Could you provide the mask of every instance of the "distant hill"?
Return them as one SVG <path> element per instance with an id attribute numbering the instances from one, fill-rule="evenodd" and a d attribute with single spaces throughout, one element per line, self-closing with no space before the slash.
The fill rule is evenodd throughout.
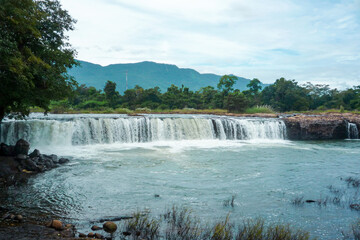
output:
<path id="1" fill-rule="evenodd" d="M 216 86 L 221 76 L 214 74 L 201 74 L 193 69 L 183 68 L 179 68 L 175 65 L 155 63 L 156 62 L 143 62 L 127 64 L 114 64 L 103 67 L 100 65 L 83 61 L 79 61 L 81 65 L 69 70 L 69 74 L 75 77 L 76 81 L 80 84 L 85 84 L 88 86 L 93 86 L 98 89 L 103 89 L 107 80 L 116 82 L 118 91 L 122 93 L 126 88 L 126 72 L 128 72 L 128 89 L 133 88 L 136 84 L 146 89 L 158 86 L 162 92 L 166 91 L 168 87 L 172 84 L 179 86 L 183 85 L 190 88 L 192 90 L 196 90 L 210 85 L 216 88 Z M 250 80 L 240 77 L 234 87 L 241 90 L 247 89 L 246 85 L 248 84 Z"/>

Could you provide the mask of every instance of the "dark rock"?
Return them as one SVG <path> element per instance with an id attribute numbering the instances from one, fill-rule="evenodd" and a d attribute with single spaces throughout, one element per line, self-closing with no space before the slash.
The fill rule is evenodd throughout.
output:
<path id="1" fill-rule="evenodd" d="M 117 229 L 117 225 L 113 222 L 106 222 L 103 224 L 103 228 L 106 232 L 111 233 L 115 232 Z"/>
<path id="2" fill-rule="evenodd" d="M 83 233 L 79 233 L 79 238 L 86 238 L 87 236 L 87 235 Z"/>
<path id="3" fill-rule="evenodd" d="M 48 170 L 49 169 L 56 167 L 55 166 L 54 162 L 50 159 L 48 158 L 47 157 L 44 161 L 44 164 Z"/>
<path id="4" fill-rule="evenodd" d="M 64 158 L 60 158 L 59 160 L 59 164 L 64 164 L 70 161 L 68 160 L 70 159 Z"/>
<path id="5" fill-rule="evenodd" d="M 350 204 L 350 208 L 357 211 L 360 211 L 360 204 Z"/>
<path id="6" fill-rule="evenodd" d="M 36 171 L 38 170 L 38 166 L 31 160 L 29 159 L 27 159 L 20 162 L 20 163 L 23 168 L 29 171 Z"/>
<path id="7" fill-rule="evenodd" d="M 41 155 L 39 150 L 37 149 L 36 149 L 31 153 L 29 155 L 30 158 L 40 157 L 40 155 Z"/>
<path id="8" fill-rule="evenodd" d="M 309 203 L 315 203 L 317 201 L 313 200 L 307 200 L 304 202 Z"/>
<path id="9" fill-rule="evenodd" d="M 92 232 L 91 232 L 87 235 L 89 238 L 92 238 L 96 235 Z"/>
<path id="10" fill-rule="evenodd" d="M 91 227 L 91 230 L 95 231 L 102 230 L 102 228 L 98 226 L 95 225 Z"/>
<path id="11" fill-rule="evenodd" d="M 23 139 L 19 139 L 21 140 L 18 140 L 15 146 L 15 153 L 18 154 L 23 154 L 28 155 L 29 149 L 30 149 L 30 145 L 29 142 L 28 142 Z"/>
<path id="12" fill-rule="evenodd" d="M 17 154 L 15 158 L 17 160 L 21 161 L 22 160 L 26 160 L 27 159 L 27 155 L 23 154 Z"/>
<path id="13" fill-rule="evenodd" d="M 86 234 L 82 233 L 79 233 L 79 237 L 82 238 L 86 238 L 87 237 Z"/>
<path id="14" fill-rule="evenodd" d="M 155 194 L 154 196 L 155 198 L 159 198 L 161 196 L 159 194 Z"/>
<path id="15" fill-rule="evenodd" d="M 283 119 L 286 126 L 287 134 L 287 138 L 291 140 L 322 140 L 339 139 L 343 139 L 347 138 L 347 121 L 339 117 L 321 116 L 310 116 L 299 115 Z"/>
<path id="16" fill-rule="evenodd" d="M 14 146 L 8 146 L 7 144 L 3 143 L 1 143 L 0 146 L 0 156 L 13 156 L 14 154 Z"/>
<path id="17" fill-rule="evenodd" d="M 131 234 L 132 233 L 126 231 L 122 233 L 124 236 L 130 236 Z"/>

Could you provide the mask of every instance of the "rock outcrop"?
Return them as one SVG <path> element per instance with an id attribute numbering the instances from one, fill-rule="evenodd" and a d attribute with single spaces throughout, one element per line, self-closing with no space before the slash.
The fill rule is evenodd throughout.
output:
<path id="1" fill-rule="evenodd" d="M 350 114 L 328 113 L 330 114 L 316 115 L 304 115 L 302 114 L 284 118 L 284 121 L 287 128 L 287 138 L 290 140 L 323 140 L 340 139 L 344 139 L 349 138 L 349 123 L 353 123 L 357 125 L 357 129 L 360 129 L 360 115 L 354 114 Z M 355 138 L 359 138 L 359 134 L 356 136 L 352 136 Z"/>
<path id="2" fill-rule="evenodd" d="M 30 148 L 30 144 L 26 141 L 22 139 L 20 139 L 15 146 L 10 146 L 3 143 L 0 144 L 0 185 L 11 185 L 17 182 L 26 179 L 27 174 L 28 175 L 46 171 L 59 166 L 62 164 L 67 163 L 69 160 L 65 158 L 58 159 L 58 156 L 54 155 L 55 154 L 49 155 L 41 154 L 39 150 L 35 149 L 32 153 L 28 154 Z"/>

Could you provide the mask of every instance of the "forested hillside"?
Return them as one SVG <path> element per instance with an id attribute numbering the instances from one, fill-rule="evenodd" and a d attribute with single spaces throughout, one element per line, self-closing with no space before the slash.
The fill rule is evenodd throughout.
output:
<path id="1" fill-rule="evenodd" d="M 202 87 L 207 86 L 211 86 L 215 87 L 221 76 L 214 74 L 202 74 L 192 69 L 180 68 L 175 65 L 155 63 L 156 62 L 143 62 L 128 64 L 114 64 L 103 67 L 99 65 L 79 60 L 80 66 L 74 68 L 69 70 L 69 74 L 75 77 L 75 80 L 80 84 L 84 84 L 87 86 L 92 86 L 98 89 L 103 89 L 107 80 L 117 83 L 117 90 L 121 93 L 126 90 L 126 72 L 128 72 L 128 89 L 133 88 L 138 85 L 146 89 L 158 86 L 162 92 L 165 92 L 169 86 L 173 84 L 177 86 L 185 86 L 192 90 L 198 90 Z M 248 88 L 246 86 L 250 80 L 240 77 L 237 78 L 239 79 L 234 87 L 237 89 L 244 90 Z"/>

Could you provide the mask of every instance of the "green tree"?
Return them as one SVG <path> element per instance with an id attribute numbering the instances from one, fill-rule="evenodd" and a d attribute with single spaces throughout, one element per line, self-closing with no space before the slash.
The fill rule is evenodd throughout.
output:
<path id="1" fill-rule="evenodd" d="M 234 89 L 233 87 L 236 82 L 239 79 L 235 76 L 231 75 L 225 75 L 221 77 L 217 86 L 219 90 L 221 90 L 223 92 L 224 96 L 227 96 L 229 92 L 233 91 Z"/>
<path id="2" fill-rule="evenodd" d="M 310 105 L 310 99 L 308 95 L 308 91 L 304 88 L 298 85 L 295 80 L 286 80 L 285 78 L 277 79 L 275 83 L 265 88 L 261 93 L 262 100 L 264 104 L 271 105 L 272 107 L 281 111 L 293 111 L 291 110 L 301 111 L 308 110 Z"/>
<path id="3" fill-rule="evenodd" d="M 225 108 L 230 112 L 244 112 L 245 110 L 248 106 L 248 101 L 243 93 L 239 92 L 241 91 L 237 89 L 233 92 L 228 94 L 228 96 L 226 96 L 224 103 Z"/>
<path id="4" fill-rule="evenodd" d="M 260 80 L 259 80 L 255 78 L 248 83 L 250 84 L 247 84 L 247 88 L 248 87 L 251 94 L 254 95 L 258 94 L 258 93 L 262 88 Z"/>
<path id="5" fill-rule="evenodd" d="M 70 94 L 77 83 L 67 73 L 67 69 L 72 67 L 76 63 L 74 59 L 75 51 L 68 42 L 68 37 L 64 34 L 68 31 L 73 30 L 74 19 L 62 8 L 58 0 L 0 0 L 0 80 L 1 84 L 0 93 L 0 123 L 6 114 L 13 112 L 18 116 L 26 116 L 29 112 L 29 108 L 33 106 L 38 106 L 44 108 L 47 112 L 51 100 L 61 100 Z"/>
<path id="6" fill-rule="evenodd" d="M 105 85 L 104 90 L 106 98 L 109 103 L 110 107 L 115 108 L 119 99 L 120 95 L 119 94 L 116 90 L 116 83 L 111 81 L 107 81 Z"/>

